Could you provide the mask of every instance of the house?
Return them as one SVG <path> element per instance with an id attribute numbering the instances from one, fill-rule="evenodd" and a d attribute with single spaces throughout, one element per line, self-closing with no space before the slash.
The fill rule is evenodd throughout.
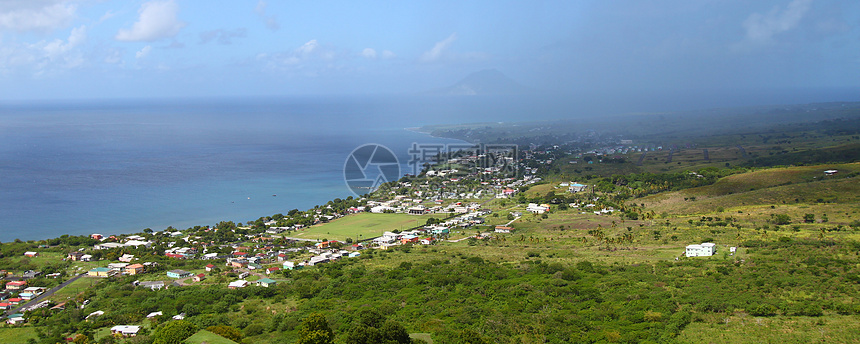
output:
<path id="1" fill-rule="evenodd" d="M 17 298 L 16 296 L 16 298 L 12 298 L 5 300 L 7 302 L 13 305 L 17 305 L 21 303 L 23 301 L 21 298 Z"/>
<path id="2" fill-rule="evenodd" d="M 205 279 L 205 274 L 201 273 L 199 274 L 198 274 L 193 277 L 193 281 L 198 282 L 199 282 Z"/>
<path id="3" fill-rule="evenodd" d="M 267 287 L 276 285 L 277 282 L 271 279 L 267 278 L 264 278 L 257 281 L 258 286 Z"/>
<path id="4" fill-rule="evenodd" d="M 293 262 L 291 261 L 284 261 L 282 265 L 283 269 L 292 270 L 299 267 Z"/>
<path id="5" fill-rule="evenodd" d="M 27 321 L 21 316 L 17 316 L 15 317 L 11 316 L 7 319 L 7 323 L 11 325 L 15 325 L 24 323 Z"/>
<path id="6" fill-rule="evenodd" d="M 338 243 L 338 241 L 337 241 L 331 240 L 333 241 L 325 241 L 315 244 L 316 247 L 320 249 L 328 248 L 332 245 Z"/>
<path id="7" fill-rule="evenodd" d="M 512 227 L 504 226 L 496 226 L 494 231 L 496 232 L 494 233 L 510 233 L 514 230 Z"/>
<path id="8" fill-rule="evenodd" d="M 38 275 L 42 275 L 40 271 L 27 270 L 29 271 L 24 272 L 22 276 L 24 280 L 25 279 L 31 279 L 37 277 Z"/>
<path id="9" fill-rule="evenodd" d="M 401 244 L 416 243 L 420 242 L 420 238 L 416 237 L 418 236 L 410 235 L 405 235 L 400 239 L 401 243 Z"/>
<path id="10" fill-rule="evenodd" d="M 85 254 L 81 256 L 79 260 L 83 262 L 88 262 L 92 260 L 92 256 L 93 255 Z"/>
<path id="11" fill-rule="evenodd" d="M 205 271 L 207 272 L 211 272 L 212 270 L 215 266 L 212 264 L 207 264 L 205 267 Z"/>
<path id="12" fill-rule="evenodd" d="M 124 246 L 124 244 L 113 242 L 108 242 L 99 244 L 93 246 L 94 249 L 98 250 L 119 248 Z"/>
<path id="13" fill-rule="evenodd" d="M 271 267 L 266 269 L 266 274 L 268 275 L 274 272 L 276 272 L 280 270 L 280 268 L 278 267 Z"/>
<path id="14" fill-rule="evenodd" d="M 164 315 L 162 311 L 158 311 L 156 312 L 152 312 L 147 315 L 146 318 L 151 319 L 156 317 Z"/>
<path id="15" fill-rule="evenodd" d="M 128 240 L 124 245 L 124 246 L 129 247 L 134 247 L 143 246 L 147 248 L 151 248 L 152 242 L 150 241 L 132 240 Z"/>
<path id="16" fill-rule="evenodd" d="M 701 244 L 695 244 L 686 246 L 686 250 L 685 253 L 686 257 L 711 256 L 715 253 L 716 249 L 716 245 L 713 243 L 703 243 Z"/>
<path id="17" fill-rule="evenodd" d="M 414 215 L 421 215 L 425 214 L 426 210 L 426 207 L 422 205 L 418 205 L 418 206 L 408 208 L 408 213 Z"/>
<path id="18" fill-rule="evenodd" d="M 189 272 L 183 270 L 177 269 L 172 270 L 167 272 L 167 276 L 170 278 L 174 278 L 176 279 L 190 277 L 192 274 Z"/>
<path id="19" fill-rule="evenodd" d="M 34 257 L 38 256 L 38 252 L 30 251 L 28 251 L 23 254 L 27 257 Z"/>
<path id="20" fill-rule="evenodd" d="M 578 192 L 585 191 L 587 187 L 587 185 L 577 183 L 573 183 L 568 187 L 568 191 L 572 193 L 576 193 Z"/>
<path id="21" fill-rule="evenodd" d="M 121 262 L 125 262 L 128 263 L 132 261 L 134 259 L 134 255 L 127 254 L 123 254 L 118 260 Z"/>
<path id="22" fill-rule="evenodd" d="M 420 243 L 423 245 L 429 245 L 435 242 L 435 238 L 429 237 L 427 238 L 421 239 Z"/>
<path id="23" fill-rule="evenodd" d="M 111 333 L 117 335 L 117 334 L 125 337 L 130 336 L 136 336 L 140 329 L 140 326 L 126 325 L 116 325 L 110 329 Z"/>
<path id="24" fill-rule="evenodd" d="M 4 302 L 0 302 L 0 310 L 7 310 L 12 309 L 13 305 L 10 303 Z"/>
<path id="25" fill-rule="evenodd" d="M 175 315 L 171 318 L 174 320 L 184 320 L 185 318 L 185 313 L 182 313 L 180 314 Z"/>
<path id="26" fill-rule="evenodd" d="M 23 290 L 23 292 L 30 293 L 36 295 L 38 295 L 46 291 L 46 288 L 42 287 L 28 287 Z"/>
<path id="27" fill-rule="evenodd" d="M 93 234 L 92 233 L 91 238 L 96 240 L 100 240 L 104 238 L 104 236 L 100 234 Z"/>
<path id="28" fill-rule="evenodd" d="M 230 266 L 237 268 L 241 268 L 247 266 L 248 262 L 247 260 L 241 259 L 235 259 L 230 262 Z"/>
<path id="29" fill-rule="evenodd" d="M 133 264 L 125 267 L 125 272 L 129 275 L 135 275 L 143 273 L 145 269 L 144 265 L 140 264 Z"/>
<path id="30" fill-rule="evenodd" d="M 95 277 L 109 277 L 116 273 L 116 271 L 109 269 L 111 268 L 103 267 L 98 267 L 100 268 L 95 268 L 88 271 L 88 276 Z"/>
<path id="31" fill-rule="evenodd" d="M 352 252 L 350 253 L 349 253 L 348 257 L 351 258 L 359 257 L 362 254 L 359 252 Z"/>
<path id="32" fill-rule="evenodd" d="M 542 214 L 549 210 L 550 206 L 547 204 L 543 204 L 539 205 L 535 203 L 530 203 L 526 209 L 526 211 L 528 211 L 535 214 Z"/>
<path id="33" fill-rule="evenodd" d="M 154 291 L 154 290 L 158 290 L 163 289 L 165 285 L 163 281 L 142 281 L 144 282 L 140 282 L 137 284 L 138 286 L 148 288 Z"/>
<path id="34" fill-rule="evenodd" d="M 234 281 L 228 284 L 228 288 L 231 289 L 243 288 L 247 286 L 249 283 L 248 281 L 242 280 L 236 280 L 238 281 Z"/>
<path id="35" fill-rule="evenodd" d="M 838 170 L 834 169 L 829 169 L 831 170 L 825 170 L 824 173 L 826 176 L 830 176 L 835 175 L 838 173 Z"/>
<path id="36" fill-rule="evenodd" d="M 121 271 L 127 266 L 130 265 L 127 263 L 109 263 L 107 267 L 112 270 Z"/>
<path id="37" fill-rule="evenodd" d="M 80 252 L 76 251 L 74 252 L 72 252 L 67 255 L 67 259 L 74 261 L 79 261 L 84 254 Z"/>

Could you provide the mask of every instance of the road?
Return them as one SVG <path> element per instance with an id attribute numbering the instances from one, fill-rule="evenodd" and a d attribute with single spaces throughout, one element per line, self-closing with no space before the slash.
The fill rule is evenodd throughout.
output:
<path id="1" fill-rule="evenodd" d="M 72 283 L 81 277 L 86 275 L 86 273 L 82 273 L 77 275 L 55 287 L 39 295 L 35 298 L 24 304 L 14 309 L 6 311 L 6 315 L 18 313 L 23 309 L 31 306 L 36 304 L 40 302 L 46 298 L 52 296 L 56 292 Z"/>

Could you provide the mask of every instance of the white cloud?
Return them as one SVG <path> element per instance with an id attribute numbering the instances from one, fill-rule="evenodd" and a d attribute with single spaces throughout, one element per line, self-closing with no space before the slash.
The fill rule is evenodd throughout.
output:
<path id="1" fill-rule="evenodd" d="M 304 57 L 306 57 L 311 54 L 316 50 L 318 49 L 319 45 L 319 44 L 316 39 L 312 39 L 304 44 L 300 47 L 296 49 L 296 52 Z"/>
<path id="2" fill-rule="evenodd" d="M 268 15 L 266 12 L 267 2 L 260 0 L 255 7 L 255 11 L 258 15 L 264 22 L 267 28 L 273 31 L 277 31 L 280 27 L 276 15 Z"/>
<path id="3" fill-rule="evenodd" d="M 382 53 L 382 58 L 385 59 L 389 59 L 394 58 L 397 56 L 392 51 L 388 50 L 384 50 Z"/>
<path id="4" fill-rule="evenodd" d="M 374 59 L 377 57 L 377 53 L 374 49 L 370 48 L 367 48 L 362 51 L 361 55 L 366 58 L 370 59 Z"/>
<path id="5" fill-rule="evenodd" d="M 797 25 L 809 9 L 812 0 L 794 0 L 783 9 L 776 7 L 766 14 L 754 13 L 747 18 L 743 25 L 746 31 L 747 37 L 750 41 L 764 42 L 768 41 L 775 35 L 792 29 Z"/>
<path id="6" fill-rule="evenodd" d="M 138 21 L 134 23 L 131 29 L 120 29 L 115 38 L 121 41 L 153 41 L 177 35 L 187 23 L 177 20 L 178 6 L 173 0 L 167 1 L 151 1 L 143 4 L 138 12 L 140 15 Z"/>
<path id="7" fill-rule="evenodd" d="M 60 57 L 82 43 L 86 40 L 86 26 L 81 26 L 77 28 L 74 28 L 71 32 L 67 42 L 57 39 L 45 44 L 42 48 L 46 55 L 50 59 L 55 59 Z"/>
<path id="8" fill-rule="evenodd" d="M 135 55 L 137 59 L 140 59 L 145 57 L 151 52 L 152 48 L 150 45 L 148 45 L 144 47 L 139 51 L 135 53 L 137 54 Z"/>
<path id="9" fill-rule="evenodd" d="M 454 33 L 445 39 L 436 43 L 433 48 L 423 54 L 420 58 L 420 62 L 435 62 L 441 59 L 448 48 L 457 38 L 457 34 Z"/>
<path id="10" fill-rule="evenodd" d="M 72 29 L 67 40 L 57 39 L 46 41 L 45 40 L 30 44 L 28 43 L 0 42 L 0 74 L 5 75 L 13 73 L 19 73 L 23 74 L 30 73 L 34 76 L 48 75 L 66 69 L 76 68 L 83 65 L 86 61 L 79 47 L 85 43 L 87 36 L 87 29 L 85 25 Z"/>
<path id="11" fill-rule="evenodd" d="M 317 40 L 313 39 L 290 51 L 270 54 L 262 53 L 257 55 L 258 60 L 266 62 L 267 68 L 279 70 L 291 68 L 300 68 L 306 65 L 317 63 L 321 63 L 326 64 L 332 62 L 337 57 L 337 53 L 333 50 L 320 44 Z"/>
<path id="12" fill-rule="evenodd" d="M 20 32 L 29 31 L 48 31 L 66 26 L 75 15 L 77 6 L 73 4 L 69 4 L 64 0 L 46 0 L 41 1 L 29 0 L 12 1 L 8 0 L 4 0 L 0 2 L 0 29 L 9 29 Z"/>

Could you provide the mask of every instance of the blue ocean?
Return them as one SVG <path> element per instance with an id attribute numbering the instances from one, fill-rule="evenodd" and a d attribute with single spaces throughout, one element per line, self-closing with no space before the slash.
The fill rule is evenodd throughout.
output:
<path id="1" fill-rule="evenodd" d="M 410 172 L 408 151 L 412 143 L 460 143 L 404 129 L 430 123 L 444 123 L 469 118 L 456 106 L 432 109 L 410 100 L 327 98 L 128 101 L 61 102 L 2 106 L 0 116 L 0 241 L 44 239 L 63 235 L 115 234 L 137 232 L 147 228 L 162 230 L 169 226 L 182 229 L 197 225 L 212 225 L 223 220 L 245 222 L 297 208 L 306 209 L 338 197 L 343 198 L 352 195 L 344 180 L 344 163 L 354 148 L 367 143 L 383 144 L 394 152 L 403 166 L 401 174 Z"/>

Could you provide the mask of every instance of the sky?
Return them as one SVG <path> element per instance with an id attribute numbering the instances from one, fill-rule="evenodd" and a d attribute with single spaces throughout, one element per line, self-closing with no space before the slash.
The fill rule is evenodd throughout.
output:
<path id="1" fill-rule="evenodd" d="M 783 0 L 477 1 L 353 1 L 245 0 L 223 1 L 185 0 L 0 0 L 0 101 L 174 97 L 402 94 L 448 86 L 477 70 L 496 69 L 524 85 L 549 92 L 623 92 L 669 94 L 682 91 L 713 92 L 816 88 L 821 89 L 860 88 L 860 0 Z"/>

